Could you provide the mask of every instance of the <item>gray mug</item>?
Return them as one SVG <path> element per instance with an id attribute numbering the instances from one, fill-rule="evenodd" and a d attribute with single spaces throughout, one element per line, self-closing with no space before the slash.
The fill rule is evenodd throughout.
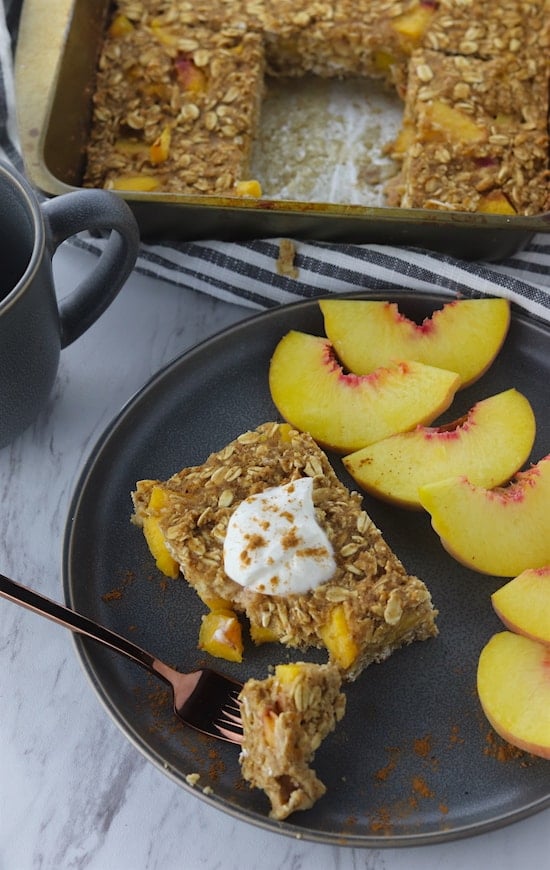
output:
<path id="1" fill-rule="evenodd" d="M 134 267 L 139 245 L 139 231 L 132 213 L 126 203 L 114 193 L 101 190 L 77 190 L 40 204 L 28 182 L 10 166 L 0 161 L 0 448 L 6 445 L 30 425 L 48 400 L 57 372 L 61 350 L 85 332 L 112 302 Z M 91 272 L 69 294 L 58 301 L 52 272 L 52 257 L 60 242 L 83 230 L 111 232 L 104 251 Z"/>

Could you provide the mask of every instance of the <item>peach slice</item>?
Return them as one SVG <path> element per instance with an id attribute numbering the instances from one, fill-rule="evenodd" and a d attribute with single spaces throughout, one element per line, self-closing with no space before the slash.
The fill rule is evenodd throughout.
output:
<path id="1" fill-rule="evenodd" d="M 324 299 L 319 302 L 323 316 L 326 334 L 334 346 L 337 354 L 347 368 L 357 374 L 367 374 L 381 365 L 386 365 L 393 360 L 411 359 L 460 373 L 462 386 L 467 386 L 479 378 L 489 367 L 501 348 L 509 327 L 510 319 L 510 301 L 500 298 L 484 298 L 469 300 L 454 300 L 418 325 L 400 313 L 396 303 L 368 300 Z"/>
<path id="2" fill-rule="evenodd" d="M 432 526 L 440 537 L 443 545 L 456 559 L 474 570 L 491 575 L 514 577 L 528 568 L 540 568 L 550 563 L 550 454 L 527 470 L 517 473 L 508 485 L 489 489 L 473 485 L 464 477 L 456 477 L 419 487 L 420 502 L 431 514 Z"/>
<path id="3" fill-rule="evenodd" d="M 513 632 L 504 631 L 493 635 L 480 654 L 477 672 L 477 689 L 482 709 L 495 731 L 505 740 L 523 750 L 550 760 L 550 647 Z"/>
<path id="4" fill-rule="evenodd" d="M 471 483 L 490 488 L 507 481 L 528 459 L 533 445 L 536 431 L 535 417 L 529 401 L 515 389 L 510 389 L 475 404 L 465 416 L 451 423 L 433 428 L 420 426 L 411 431 L 395 435 L 364 448 L 343 458 L 344 465 L 356 482 L 369 493 L 404 507 L 421 509 L 418 493 L 419 486 L 458 475 L 466 475 Z"/>
<path id="5" fill-rule="evenodd" d="M 550 564 L 537 569 L 527 569 L 492 594 L 491 601 L 496 613 L 507 628 L 539 642 L 550 645 Z"/>
<path id="6" fill-rule="evenodd" d="M 390 435 L 412 428 L 419 423 L 430 422 L 450 405 L 459 382 L 459 377 L 456 373 L 414 362 L 403 362 L 380 368 L 365 377 L 345 373 L 337 361 L 331 344 L 327 339 L 291 330 L 276 346 L 269 369 L 269 385 L 274 403 L 284 418 L 298 429 L 309 432 L 318 443 L 340 452 L 351 452 Z"/>

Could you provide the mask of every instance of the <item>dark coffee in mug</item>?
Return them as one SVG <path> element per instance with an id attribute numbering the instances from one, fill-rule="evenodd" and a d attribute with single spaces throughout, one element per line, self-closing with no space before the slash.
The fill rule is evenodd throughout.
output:
<path id="1" fill-rule="evenodd" d="M 34 420 L 48 399 L 56 376 L 61 350 L 81 335 L 101 315 L 118 293 L 134 266 L 139 246 L 139 233 L 135 219 L 124 201 L 111 192 L 100 190 L 78 190 L 40 204 L 28 182 L 11 167 L 0 161 L 0 448 L 6 445 Z M 94 269 L 68 294 L 58 301 L 52 271 L 52 257 L 59 244 L 70 236 L 83 230 L 110 231 L 110 238 Z"/>

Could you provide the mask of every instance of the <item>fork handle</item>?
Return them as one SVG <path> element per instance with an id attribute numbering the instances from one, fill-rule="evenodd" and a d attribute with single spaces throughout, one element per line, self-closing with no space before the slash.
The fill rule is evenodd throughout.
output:
<path id="1" fill-rule="evenodd" d="M 0 596 L 1 596 L 57 623 L 77 634 L 86 636 L 123 655 L 156 675 L 166 679 L 157 666 L 162 664 L 147 652 L 118 634 L 98 624 L 89 618 L 42 595 L 27 587 L 12 580 L 0 573 Z"/>

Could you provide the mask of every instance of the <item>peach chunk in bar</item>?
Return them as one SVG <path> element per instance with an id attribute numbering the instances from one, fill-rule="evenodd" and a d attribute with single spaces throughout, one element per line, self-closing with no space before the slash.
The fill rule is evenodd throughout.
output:
<path id="1" fill-rule="evenodd" d="M 482 59 L 447 55 L 430 51 L 417 51 L 410 61 L 403 129 L 394 148 L 394 155 L 403 157 L 402 173 L 390 183 L 389 196 L 400 206 L 526 215 L 539 213 L 549 208 L 548 124 L 548 93 L 546 76 L 535 62 L 514 63 L 508 58 Z"/>

